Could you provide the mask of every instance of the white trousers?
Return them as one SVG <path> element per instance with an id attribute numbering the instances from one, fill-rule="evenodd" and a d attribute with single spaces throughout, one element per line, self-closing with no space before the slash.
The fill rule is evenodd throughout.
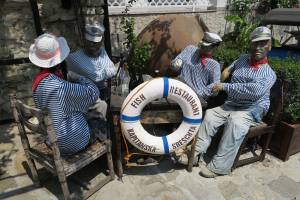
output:
<path id="1" fill-rule="evenodd" d="M 257 124 L 254 120 L 250 111 L 248 110 L 238 110 L 237 108 L 224 105 L 207 110 L 203 121 L 200 127 L 198 135 L 198 139 L 196 145 L 196 154 L 198 155 L 206 152 L 211 143 L 212 138 L 217 132 L 220 127 L 224 124 L 224 131 L 218 147 L 217 153 L 213 157 L 207 167 L 212 171 L 219 174 L 226 174 L 230 173 L 233 163 L 239 148 L 245 136 L 248 132 L 250 126 L 254 126 Z"/>
<path id="2" fill-rule="evenodd" d="M 107 122 L 106 117 L 107 107 L 107 103 L 99 98 L 95 103 L 95 104 L 89 107 L 89 110 L 87 114 L 87 122 L 88 122 L 91 134 L 91 141 L 89 142 L 93 143 L 95 140 L 97 138 L 103 141 L 108 138 L 107 131 Z"/>

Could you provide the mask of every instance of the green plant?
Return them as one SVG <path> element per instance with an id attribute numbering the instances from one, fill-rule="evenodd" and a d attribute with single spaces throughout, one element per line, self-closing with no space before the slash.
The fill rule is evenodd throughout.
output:
<path id="1" fill-rule="evenodd" d="M 245 19 L 239 16 L 235 15 L 228 15 L 230 16 L 225 16 L 225 20 L 234 24 L 234 29 L 232 32 L 225 34 L 223 38 L 226 43 L 227 41 L 227 45 L 232 48 L 236 48 L 240 50 L 241 52 L 245 52 L 248 50 L 250 43 L 250 35 L 253 30 L 257 27 L 257 24 L 253 24 L 249 22 Z"/>
<path id="2" fill-rule="evenodd" d="M 230 65 L 231 63 L 237 59 L 238 59 L 241 54 L 240 50 L 236 48 L 232 48 L 228 46 L 231 46 L 223 42 L 223 44 L 221 44 L 215 52 L 214 55 L 214 57 L 216 60 L 224 62 L 224 66 L 226 67 Z"/>
<path id="3" fill-rule="evenodd" d="M 276 7 L 287 8 L 293 8 L 298 2 L 298 0 L 231 0 L 229 1 L 230 9 L 231 11 L 238 15 L 242 17 L 246 17 L 248 15 L 252 8 L 257 7 L 255 8 L 261 9 L 261 8 L 266 6 L 271 9 L 278 8 Z"/>
<path id="4" fill-rule="evenodd" d="M 266 13 L 271 9 L 273 4 L 271 2 L 275 0 L 231 0 L 229 3 L 229 8 L 232 14 L 237 15 L 243 18 L 252 18 L 254 13 L 261 14 L 263 14 L 262 15 Z"/>
<path id="5" fill-rule="evenodd" d="M 124 43 L 125 47 L 129 50 L 129 55 L 127 59 L 128 69 L 131 76 L 137 74 L 135 73 L 140 73 L 145 70 L 146 66 L 146 64 L 149 60 L 151 56 L 152 52 L 152 46 L 148 43 L 140 44 L 139 40 L 134 31 L 135 22 L 134 18 L 130 17 L 126 17 L 128 18 L 123 18 L 123 22 L 124 26 L 123 25 L 123 30 L 126 35 L 126 40 Z"/>
<path id="6" fill-rule="evenodd" d="M 278 0 L 277 4 L 278 4 L 279 7 L 286 8 L 291 8 L 295 7 L 295 6 L 298 2 L 298 0 Z"/>
<path id="7" fill-rule="evenodd" d="M 289 83 L 289 88 L 287 92 L 287 97 L 285 101 L 284 107 L 283 120 L 290 123 L 299 123 L 300 121 L 300 81 L 299 83 L 300 77 L 300 60 L 298 59 L 293 58 L 281 59 L 276 59 L 272 58 L 270 59 L 269 60 L 270 66 L 273 68 L 276 73 L 278 79 L 287 79 L 291 81 L 290 85 Z"/>
<path id="8" fill-rule="evenodd" d="M 241 17 L 246 17 L 251 10 L 251 5 L 253 4 L 253 0 L 232 0 L 229 2 L 230 8 L 230 10 L 236 14 Z"/>

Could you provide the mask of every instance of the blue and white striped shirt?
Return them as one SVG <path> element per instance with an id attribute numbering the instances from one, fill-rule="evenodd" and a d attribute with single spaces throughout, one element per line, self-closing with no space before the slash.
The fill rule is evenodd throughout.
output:
<path id="1" fill-rule="evenodd" d="M 33 94 L 34 101 L 37 107 L 41 109 L 48 109 L 52 119 L 58 142 L 58 145 L 62 154 L 73 154 L 83 149 L 88 145 L 90 136 L 90 131 L 84 115 L 88 111 L 88 107 L 94 103 L 98 99 L 99 93 L 98 89 L 94 83 L 88 79 L 81 76 L 79 83 L 72 83 L 61 79 L 54 74 L 50 74 L 40 82 Z"/>
<path id="2" fill-rule="evenodd" d="M 268 64 L 261 64 L 257 70 L 253 68 L 249 65 L 250 55 L 246 54 L 241 56 L 238 60 L 234 61 L 229 67 L 229 69 L 232 73 L 231 82 L 229 83 L 224 83 L 224 90 L 228 95 L 227 102 L 226 100 L 225 104 L 233 106 L 237 106 L 245 108 L 249 108 L 254 106 L 262 108 L 263 112 L 263 116 L 268 111 L 270 103 L 270 99 L 269 98 L 270 94 L 270 90 L 276 80 L 276 75 L 275 73 Z"/>
<path id="3" fill-rule="evenodd" d="M 100 90 L 104 87 L 104 81 L 110 78 L 116 74 L 117 70 L 113 63 L 108 56 L 104 48 L 100 48 L 99 51 L 99 56 L 97 57 L 90 57 L 84 53 L 82 49 L 70 54 L 67 58 L 66 61 L 68 66 L 68 70 L 70 70 L 74 72 L 90 79 L 97 85 Z"/>
<path id="4" fill-rule="evenodd" d="M 172 59 L 171 64 L 178 59 L 182 59 L 182 66 L 181 73 L 179 77 L 187 83 L 198 95 L 207 100 L 208 97 L 212 95 L 212 86 L 216 83 L 220 83 L 220 77 L 221 71 L 219 63 L 213 59 L 209 58 L 206 58 L 206 65 L 204 66 L 202 65 L 199 50 L 196 46 L 192 45 L 188 45 L 173 61 Z"/>

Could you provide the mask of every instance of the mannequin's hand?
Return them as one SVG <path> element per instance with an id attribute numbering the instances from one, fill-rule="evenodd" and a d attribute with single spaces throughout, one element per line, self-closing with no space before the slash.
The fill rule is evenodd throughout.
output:
<path id="1" fill-rule="evenodd" d="M 223 90 L 224 84 L 222 83 L 218 83 L 216 84 L 212 87 L 212 91 L 213 93 L 217 93 L 222 90 Z"/>
<path id="2" fill-rule="evenodd" d="M 172 63 L 170 67 L 173 72 L 179 72 L 181 70 L 183 62 L 181 59 L 176 59 L 175 62 Z"/>
<path id="3" fill-rule="evenodd" d="M 71 82 L 79 82 L 81 76 L 74 72 L 70 71 L 67 73 L 67 80 Z"/>

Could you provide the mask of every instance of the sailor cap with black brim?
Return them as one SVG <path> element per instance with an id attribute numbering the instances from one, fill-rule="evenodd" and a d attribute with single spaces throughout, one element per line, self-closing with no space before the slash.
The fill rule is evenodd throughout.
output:
<path id="1" fill-rule="evenodd" d="M 85 36 L 86 40 L 88 40 L 94 42 L 101 42 L 105 29 L 101 24 L 87 24 L 85 27 Z"/>
<path id="2" fill-rule="evenodd" d="M 220 36 L 218 34 L 209 32 L 205 32 L 202 40 L 200 43 L 201 45 L 206 46 L 217 45 L 222 42 L 222 40 Z"/>

